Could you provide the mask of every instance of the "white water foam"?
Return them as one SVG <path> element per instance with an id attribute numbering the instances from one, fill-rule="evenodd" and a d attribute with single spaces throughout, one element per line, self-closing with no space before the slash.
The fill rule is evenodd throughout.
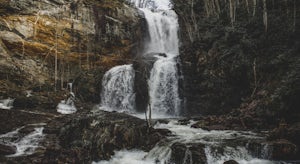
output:
<path id="1" fill-rule="evenodd" d="M 154 164 L 155 162 L 153 160 L 145 159 L 145 157 L 147 154 L 148 153 L 138 150 L 132 150 L 130 151 L 126 150 L 122 150 L 120 151 L 116 151 L 114 156 L 111 160 L 107 161 L 92 162 L 92 164 Z"/>
<path id="2" fill-rule="evenodd" d="M 205 145 L 205 154 L 207 158 L 207 164 L 222 164 L 226 161 L 230 160 L 234 160 L 241 164 L 282 164 L 285 162 L 280 162 L 263 159 L 259 159 L 255 157 L 251 156 L 248 150 L 242 145 L 234 147 L 226 144 L 229 142 L 241 139 L 245 141 L 250 140 L 263 140 L 264 138 L 258 134 L 251 132 L 240 131 L 220 130 L 207 131 L 202 129 L 191 128 L 190 125 L 194 123 L 193 121 L 188 125 L 180 125 L 175 119 L 167 124 L 156 124 L 154 128 L 165 128 L 170 130 L 174 134 L 168 137 L 170 141 L 166 142 L 158 143 L 152 150 L 147 153 L 139 150 L 129 151 L 127 150 L 117 151 L 110 161 L 101 161 L 101 164 L 106 164 L 110 163 L 115 164 L 124 164 L 123 160 L 127 162 L 146 164 L 150 163 L 155 164 L 161 164 L 172 163 L 170 162 L 172 150 L 171 149 L 172 144 L 177 142 L 187 144 L 201 143 Z M 187 148 L 183 160 L 186 159 L 185 163 L 190 163 L 192 158 L 192 152 Z"/>
<path id="3" fill-rule="evenodd" d="M 207 161 L 208 164 L 223 164 L 225 161 L 234 160 L 240 164 L 279 164 L 279 163 L 283 164 L 284 163 L 272 161 L 268 160 L 255 158 L 248 154 L 250 153 L 244 148 L 246 147 L 236 147 L 238 148 L 226 147 L 224 148 L 224 152 L 221 154 L 217 153 L 213 151 L 208 147 L 206 147 L 205 150 Z"/>
<path id="4" fill-rule="evenodd" d="M 135 6 L 139 8 L 147 8 L 159 10 L 168 10 L 172 8 L 172 4 L 171 4 L 170 0 L 127 0 Z"/>
<path id="5" fill-rule="evenodd" d="M 134 83 L 135 73 L 132 65 L 123 65 L 114 67 L 113 68 L 106 72 L 102 80 L 101 104 L 102 107 L 99 109 L 105 109 L 111 111 L 134 111 L 135 109 L 135 104 L 134 102 L 135 98 L 134 89 L 133 87 Z"/>
<path id="6" fill-rule="evenodd" d="M 246 147 L 242 145 L 234 147 L 230 146 L 226 146 L 227 142 L 241 140 L 249 141 L 254 140 L 261 140 L 265 139 L 259 134 L 247 131 L 218 130 L 214 130 L 210 131 L 189 127 L 195 122 L 192 122 L 188 125 L 180 125 L 177 121 L 173 120 L 166 124 L 157 124 L 154 128 L 161 128 L 168 129 L 175 135 L 170 138 L 175 142 L 186 143 L 201 143 L 206 145 L 205 152 L 207 159 L 207 164 L 222 164 L 227 161 L 234 160 L 241 164 L 278 164 L 283 162 L 272 161 L 264 159 L 259 159 L 252 156 L 250 152 L 246 148 Z"/>
<path id="7" fill-rule="evenodd" d="M 206 147 L 205 150 L 205 152 L 207 159 L 208 164 L 222 164 L 226 161 L 233 160 L 237 161 L 240 164 L 279 164 L 279 162 L 272 161 L 263 159 L 259 159 L 251 156 L 248 151 L 245 147 L 235 147 L 237 148 L 229 147 L 224 147 L 223 150 L 225 150 L 221 153 L 216 151 L 217 152 L 212 151 L 210 147 Z"/>
<path id="8" fill-rule="evenodd" d="M 167 129 L 171 131 L 174 135 L 175 139 L 180 139 L 181 144 L 182 143 L 203 143 L 209 145 L 215 145 L 221 142 L 222 141 L 228 140 L 232 140 L 238 137 L 238 138 L 251 139 L 263 139 L 263 137 L 258 135 L 258 134 L 251 132 L 242 131 L 222 130 L 213 130 L 209 131 L 198 128 L 193 128 L 190 126 L 194 123 L 192 120 L 190 124 L 186 125 L 180 125 L 177 120 L 173 120 L 166 124 L 156 124 L 153 128 L 160 129 Z"/>
<path id="9" fill-rule="evenodd" d="M 165 164 L 169 163 L 169 159 L 171 151 L 172 150 L 167 147 L 155 147 L 155 148 L 151 150 L 152 151 L 148 153 L 141 150 L 127 150 L 115 151 L 115 155 L 108 161 L 103 160 L 103 161 L 96 162 L 92 162 L 92 164 Z"/>
<path id="10" fill-rule="evenodd" d="M 63 100 L 58 104 L 57 108 L 57 112 L 61 113 L 62 114 L 72 114 L 76 112 L 77 110 L 76 106 L 75 106 L 73 101 L 72 101 L 69 97 L 67 101 Z"/>
<path id="11" fill-rule="evenodd" d="M 0 109 L 8 109 L 8 110 L 13 108 L 13 105 L 14 99 L 9 98 L 7 99 L 0 100 Z"/>
<path id="12" fill-rule="evenodd" d="M 151 0 L 154 1 L 158 10 L 169 10 L 173 7 L 170 1 L 171 0 Z"/>
<path id="13" fill-rule="evenodd" d="M 34 131 L 21 138 L 20 139 L 20 135 L 19 131 L 25 127 L 20 127 L 22 128 L 19 128 L 14 131 L 4 134 L 0 135 L 0 143 L 10 146 L 15 146 L 16 148 L 16 153 L 11 155 L 6 156 L 9 157 L 15 157 L 29 155 L 33 154 L 38 147 L 39 147 L 39 143 L 43 138 L 44 136 L 43 131 L 44 127 L 34 128 Z"/>
<path id="14" fill-rule="evenodd" d="M 72 114 L 76 112 L 77 110 L 76 106 L 75 105 L 75 94 L 73 92 L 72 87 L 73 87 L 72 83 L 69 83 L 68 86 L 70 90 L 69 92 L 69 96 L 67 100 L 62 100 L 57 106 L 57 112 L 61 113 L 62 114 Z"/>

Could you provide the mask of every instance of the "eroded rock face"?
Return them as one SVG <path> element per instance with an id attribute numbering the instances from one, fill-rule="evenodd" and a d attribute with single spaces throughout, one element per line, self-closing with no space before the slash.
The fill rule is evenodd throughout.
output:
<path id="1" fill-rule="evenodd" d="M 74 86 L 75 90 L 81 90 L 82 86 L 78 79 L 85 78 L 95 82 L 86 84 L 84 90 L 90 90 L 86 97 L 81 96 L 83 100 L 99 101 L 99 89 L 97 80 L 101 79 L 102 74 L 113 66 L 121 64 L 130 63 L 136 52 L 136 48 L 139 44 L 141 32 L 141 24 L 140 13 L 135 9 L 122 1 L 116 0 L 111 1 L 81 0 L 54 0 L 48 1 L 44 0 L 28 1 L 24 0 L 18 1 L 1 1 L 0 14 L 2 19 L 0 21 L 0 68 L 1 77 L 0 81 L 2 85 L 0 91 L 5 95 L 15 96 L 26 90 L 31 90 L 33 86 L 42 86 L 51 84 L 54 91 L 55 66 L 57 63 L 57 90 L 66 88 L 68 82 L 74 82 L 79 85 Z M 14 76 L 14 80 L 10 79 Z"/>
<path id="2" fill-rule="evenodd" d="M 146 54 L 148 55 L 143 55 L 139 56 L 137 55 L 133 64 L 133 65 L 135 72 L 135 78 L 134 85 L 136 97 L 135 104 L 136 102 L 136 109 L 140 112 L 145 112 L 149 105 L 149 87 L 148 80 L 150 77 L 151 70 L 153 66 L 153 65 L 157 59 L 157 58 L 152 56 L 156 55 L 160 55 L 158 54 Z"/>

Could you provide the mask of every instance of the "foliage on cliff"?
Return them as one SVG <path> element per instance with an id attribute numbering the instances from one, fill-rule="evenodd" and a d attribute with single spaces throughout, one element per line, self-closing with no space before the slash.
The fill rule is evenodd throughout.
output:
<path id="1" fill-rule="evenodd" d="M 182 58 L 183 62 L 182 67 L 185 75 L 184 94 L 186 98 L 186 107 L 187 113 L 218 114 L 227 113 L 235 109 L 241 110 L 233 112 L 238 116 L 240 111 L 245 116 L 252 118 L 263 118 L 266 122 L 273 123 L 283 119 L 293 122 L 297 120 L 300 116 L 298 99 L 300 95 L 299 66 L 300 66 L 299 55 L 299 11 L 300 6 L 298 1 L 290 0 L 283 1 L 245 0 L 240 1 L 232 0 L 223 1 L 191 0 L 184 2 L 178 0 L 174 0 L 175 4 L 175 9 L 179 16 L 181 28 L 180 34 L 183 43 L 181 49 Z"/>

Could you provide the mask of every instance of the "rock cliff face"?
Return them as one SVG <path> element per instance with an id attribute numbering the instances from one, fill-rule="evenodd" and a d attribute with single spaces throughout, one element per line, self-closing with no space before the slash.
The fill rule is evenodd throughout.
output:
<path id="1" fill-rule="evenodd" d="M 222 114 L 231 112 L 234 109 L 241 109 L 234 112 L 237 116 L 241 112 L 248 116 L 264 118 L 267 122 L 272 123 L 276 122 L 281 119 L 292 122 L 299 120 L 300 116 L 299 107 L 300 90 L 299 49 L 299 2 L 291 0 L 283 1 L 244 0 L 236 1 L 217 1 L 194 0 L 184 1 L 174 0 L 175 5 L 175 9 L 179 16 L 180 24 L 182 68 L 184 73 L 184 96 L 186 99 L 186 110 L 188 114 Z"/>
<path id="2" fill-rule="evenodd" d="M 14 96 L 22 94 L 26 90 L 39 90 L 37 88 L 48 88 L 48 91 L 56 89 L 59 90 L 67 87 L 66 82 L 74 82 L 76 91 L 82 100 L 98 102 L 102 74 L 114 65 L 128 63 L 135 53 L 141 33 L 141 23 L 140 16 L 137 10 L 119 0 L 108 1 L 88 0 L 40 0 L 30 1 L 22 0 L 18 1 L 14 0 L 1 0 L 0 13 L 1 17 L 0 22 L 0 81 L 1 85 L 0 92 L 0 99 L 9 96 Z"/>

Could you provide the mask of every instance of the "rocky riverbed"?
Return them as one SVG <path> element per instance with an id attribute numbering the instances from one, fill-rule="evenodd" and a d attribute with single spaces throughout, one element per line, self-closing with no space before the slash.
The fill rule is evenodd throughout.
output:
<path id="1" fill-rule="evenodd" d="M 130 151 L 145 160 L 145 155 L 161 145 L 167 144 L 176 133 L 161 127 L 170 128 L 169 123 L 173 123 L 171 119 L 154 120 L 152 124 L 160 128 L 148 128 L 145 120 L 121 113 L 94 110 L 94 105 L 99 105 L 102 79 L 105 72 L 117 65 L 132 64 L 136 72 L 134 89 L 136 94 L 136 110 L 142 112 L 147 108 L 149 99 L 147 81 L 155 59 L 140 56 L 145 41 L 149 38 L 144 15 L 128 1 L 120 0 L 37 0 L 33 1 L 19 0 L 0 0 L 0 139 L 0 163 L 87 163 L 115 158 L 114 154 L 121 155 Z M 272 150 L 267 156 L 261 157 L 271 160 L 299 161 L 300 138 L 299 85 L 300 74 L 299 45 L 299 4 L 298 0 L 272 1 L 218 1 L 190 0 L 184 1 L 174 0 L 173 8 L 178 16 L 179 24 L 180 52 L 178 58 L 176 56 L 179 80 L 178 96 L 182 101 L 182 118 L 176 119 L 173 126 L 182 126 L 192 131 L 200 131 L 204 133 L 231 131 L 249 131 L 264 135 L 264 139 L 249 143 L 246 148 L 252 152 L 252 156 L 259 157 L 265 149 Z M 201 143 L 184 143 L 175 141 L 171 146 L 170 160 L 176 163 L 182 163 L 184 159 L 189 162 L 199 163 L 213 160 L 207 155 L 208 149 Z M 69 115 L 63 115 L 57 112 L 57 105 L 70 97 L 70 83 L 72 84 L 77 112 Z M 168 54 L 153 52 L 146 54 L 165 58 Z M 245 146 L 245 141 L 238 143 Z"/>
<path id="2" fill-rule="evenodd" d="M 86 105 L 77 103 L 78 110 L 75 114 L 65 115 L 56 112 L 55 109 L 41 110 L 27 108 L 21 109 L 1 110 L 1 131 L 0 158 L 2 162 L 7 163 L 75 163 L 73 162 L 85 163 L 95 161 L 108 160 L 121 150 L 138 150 L 152 153 L 163 150 L 156 146 L 169 145 L 171 152 L 169 160 L 179 164 L 184 160 L 189 160 L 195 163 L 204 163 L 211 157 L 207 155 L 207 148 L 204 143 L 211 143 L 218 140 L 210 140 L 209 134 L 218 138 L 218 135 L 225 137 L 224 142 L 225 145 L 238 146 L 247 147 L 247 151 L 251 152 L 253 157 L 257 157 L 276 160 L 296 160 L 299 155 L 297 139 L 299 132 L 295 126 L 282 125 L 272 131 L 256 131 L 259 139 L 255 139 L 255 135 L 251 133 L 247 134 L 250 130 L 256 130 L 243 127 L 241 123 L 235 128 L 226 125 L 231 123 L 232 118 L 228 117 L 204 117 L 173 120 L 174 119 L 165 119 L 153 120 L 153 124 L 156 128 L 148 128 L 146 121 L 123 113 L 101 111 L 97 108 L 93 108 L 93 105 Z M 16 143 L 31 135 L 38 129 L 36 128 L 43 128 L 38 139 L 27 139 L 27 146 L 22 155 L 10 156 L 17 152 L 17 146 L 11 142 L 6 142 L 7 139 Z M 187 159 L 184 155 L 187 150 L 191 153 Z M 7 134 L 17 132 L 13 137 L 9 138 Z M 262 156 L 265 152 L 269 152 L 268 156 L 264 157 Z M 266 145 L 273 148 L 266 150 Z M 176 137 L 178 135 L 184 137 L 183 139 Z M 151 159 L 159 158 L 152 155 Z M 233 129 L 237 130 L 241 132 L 230 131 Z M 251 139 L 246 139 L 248 134 Z M 233 143 L 231 139 L 235 138 Z M 246 138 L 242 139 L 245 134 Z"/>
<path id="3" fill-rule="evenodd" d="M 107 112 L 96 110 L 91 113 L 91 108 L 85 107 L 80 109 L 78 113 L 69 115 L 62 115 L 58 113 L 35 112 L 29 109 L 25 110 L 19 110 L 15 109 L 9 110 L 1 110 L 1 125 L 2 123 L 1 134 L 6 134 L 19 128 L 15 140 L 20 140 L 25 136 L 33 132 L 36 127 L 43 127 L 43 136 L 40 140 L 38 145 L 32 154 L 23 154 L 20 156 L 7 156 L 7 155 L 16 153 L 16 146 L 5 143 L 6 142 L 0 144 L 1 161 L 6 162 L 21 163 L 19 162 L 32 163 L 56 163 L 91 162 L 94 160 L 100 160 L 109 159 L 113 155 L 115 150 L 139 148 L 146 151 L 150 150 L 157 142 L 164 138 L 168 131 L 166 130 L 156 130 L 152 128 L 148 128 L 145 121 L 125 114 L 111 112 Z M 5 137 L 0 137 L 2 142 L 5 141 Z"/>

